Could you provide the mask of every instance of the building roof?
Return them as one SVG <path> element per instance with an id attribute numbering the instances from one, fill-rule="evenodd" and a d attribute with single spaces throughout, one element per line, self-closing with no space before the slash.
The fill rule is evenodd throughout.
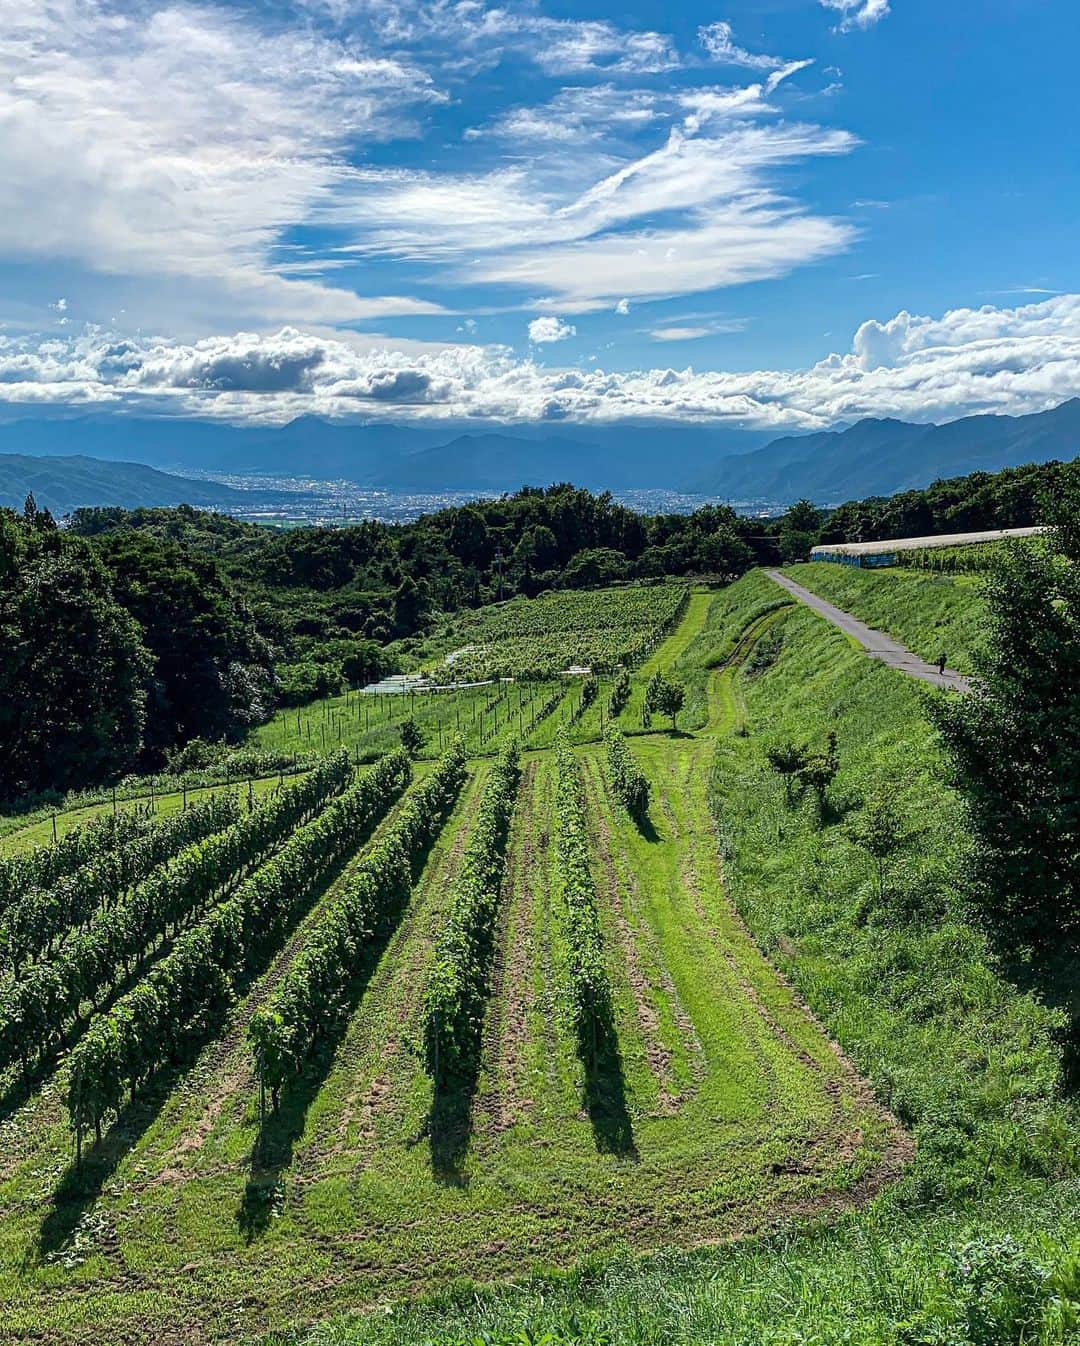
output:
<path id="1" fill-rule="evenodd" d="M 813 547 L 811 556 L 844 555 L 879 555 L 907 551 L 954 546 L 972 545 L 1039 535 L 1047 531 L 1045 527 L 996 530 L 925 537 L 881 540 L 872 542 L 827 544 Z"/>

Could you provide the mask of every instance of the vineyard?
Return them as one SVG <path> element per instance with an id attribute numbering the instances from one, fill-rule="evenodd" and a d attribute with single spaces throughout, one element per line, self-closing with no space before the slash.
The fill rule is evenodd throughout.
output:
<path id="1" fill-rule="evenodd" d="M 44 845 L 20 847 L 14 830 L 0 868 L 0 1314 L 15 1340 L 186 1342 L 234 1339 L 470 1277 L 493 1280 L 615 1248 L 698 1244 L 852 1206 L 889 1179 L 906 1152 L 895 1124 L 750 937 L 727 895 L 708 789 L 717 742 L 733 728 L 730 709 L 701 661 L 696 733 L 641 723 L 647 685 L 724 641 L 741 651 L 759 613 L 716 594 L 660 587 L 509 603 L 471 619 L 472 671 L 513 670 L 519 681 L 457 691 L 342 698 L 283 716 L 259 733 L 277 750 L 293 728 L 317 765 L 296 775 L 224 788 L 157 812 L 146 806 L 87 816 Z M 425 738 L 417 759 L 397 746 L 403 718 L 414 718 Z M 595 671 L 568 682 L 552 675 L 580 659 Z"/>
<path id="2" fill-rule="evenodd" d="M 578 744 L 601 738 L 608 722 L 617 720 L 628 730 L 642 727 L 640 699 L 631 707 L 631 674 L 662 647 L 668 634 L 694 600 L 686 587 L 660 585 L 641 588 L 569 593 L 534 599 L 519 599 L 457 618 L 419 650 L 423 674 L 400 690 L 351 692 L 299 709 L 284 710 L 255 733 L 254 740 L 262 750 L 279 755 L 325 754 L 345 747 L 357 762 L 369 761 L 398 743 L 403 720 L 414 720 L 423 737 L 418 756 L 434 761 L 454 737 L 462 737 L 468 756 L 495 755 L 512 742 L 527 750 L 551 749 L 560 731 L 569 731 Z"/>

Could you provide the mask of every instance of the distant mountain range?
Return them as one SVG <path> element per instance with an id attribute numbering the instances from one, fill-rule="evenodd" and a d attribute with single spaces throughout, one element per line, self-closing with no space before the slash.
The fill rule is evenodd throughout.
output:
<path id="1" fill-rule="evenodd" d="M 933 480 L 1054 459 L 1069 460 L 1080 455 L 1080 399 L 1073 399 L 1050 411 L 1021 417 L 986 415 L 968 417 L 942 425 L 917 425 L 890 419 L 865 419 L 845 430 L 778 439 L 754 452 L 726 458 L 695 484 L 696 491 L 717 493 L 734 498 L 789 502 L 804 497 L 822 505 L 835 505 L 849 500 L 925 487 Z"/>
<path id="2" fill-rule="evenodd" d="M 253 503 L 253 494 L 213 482 L 196 481 L 170 475 L 138 463 L 108 462 L 80 455 L 68 457 L 53 456 L 48 458 L 0 454 L 0 506 L 21 509 L 27 495 L 32 492 L 39 507 L 61 516 L 79 507 L 112 505 L 133 508 L 144 506 L 171 506 L 183 503 L 226 510 Z"/>
<path id="3" fill-rule="evenodd" d="M 331 422 L 317 417 L 303 416 L 281 427 L 251 429 L 198 420 L 134 418 L 108 413 L 81 417 L 40 416 L 0 421 L 0 452 L 45 456 L 79 454 L 103 459 L 143 462 L 168 471 L 197 470 L 225 474 L 249 473 L 350 481 L 366 487 L 415 491 L 513 491 L 525 484 L 544 486 L 567 479 L 591 489 L 686 488 L 727 455 L 759 448 L 771 438 L 767 432 L 679 425 L 619 426 L 513 426 L 459 423 L 435 427 Z"/>
<path id="4" fill-rule="evenodd" d="M 932 479 L 1080 455 L 1080 398 L 1047 412 L 1023 417 L 972 416 L 940 426 L 870 418 L 833 431 L 774 439 L 759 431 L 665 424 L 622 426 L 412 426 L 331 422 L 302 416 L 284 427 L 251 429 L 204 421 L 132 418 L 111 414 L 82 417 L 42 416 L 0 421 L 0 452 L 22 455 L 17 466 L 10 456 L 0 482 L 0 504 L 33 489 L 40 502 L 58 512 L 92 503 L 167 504 L 180 500 L 227 509 L 241 497 L 250 508 L 258 497 L 207 481 L 179 482 L 151 468 L 346 481 L 389 491 L 438 494 L 447 490 L 491 494 L 567 481 L 595 490 L 666 489 L 721 497 L 741 505 L 781 506 L 803 496 L 823 505 L 926 486 Z"/>

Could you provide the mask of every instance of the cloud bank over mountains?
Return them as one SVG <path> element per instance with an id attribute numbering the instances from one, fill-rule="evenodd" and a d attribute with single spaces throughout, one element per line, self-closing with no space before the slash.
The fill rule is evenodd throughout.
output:
<path id="1" fill-rule="evenodd" d="M 661 417 L 781 429 L 813 429 L 866 416 L 892 416 L 913 421 L 945 420 L 977 412 L 1023 413 L 1044 410 L 1074 395 L 1080 380 L 1080 296 L 1067 295 L 1015 308 L 954 309 L 938 318 L 901 313 L 886 322 L 866 321 L 855 334 L 850 349 L 804 369 L 733 372 L 670 368 L 629 371 L 548 367 L 503 348 L 463 344 L 406 352 L 378 339 L 327 335 L 286 327 L 271 336 L 241 333 L 188 342 L 161 339 L 117 340 L 106 332 L 92 332 L 38 342 L 23 338 L 0 337 L 0 386 L 6 399 L 27 404 L 113 405 L 235 419 L 280 422 L 305 413 L 342 417 L 604 422 Z M 557 339 L 562 324 L 542 318 L 533 339 Z"/>

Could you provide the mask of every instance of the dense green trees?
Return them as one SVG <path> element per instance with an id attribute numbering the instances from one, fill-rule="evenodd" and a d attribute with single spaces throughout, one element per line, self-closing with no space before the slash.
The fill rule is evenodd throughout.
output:
<path id="1" fill-rule="evenodd" d="M 156 531 L 124 528 L 103 531 L 95 514 L 86 529 L 93 542 L 56 527 L 48 514 L 37 511 L 31 497 L 22 516 L 0 510 L 0 772 L 0 799 L 10 800 L 27 793 L 58 791 L 114 779 L 136 767 L 160 766 L 168 750 L 193 738 L 233 738 L 268 714 L 277 700 L 271 647 L 213 556 Z"/>
<path id="2" fill-rule="evenodd" d="M 272 662 L 268 643 L 256 632 L 252 616 L 224 578 L 215 559 L 186 545 L 145 532 L 116 532 L 103 538 L 97 550 L 109 573 L 112 592 L 123 608 L 139 623 L 142 641 L 153 659 L 144 747 L 151 762 L 165 749 L 196 736 L 213 739 L 236 736 L 243 728 L 264 718 L 274 704 Z"/>
<path id="3" fill-rule="evenodd" d="M 134 763 L 142 743 L 151 660 L 141 641 L 138 624 L 113 597 L 105 569 L 89 544 L 61 533 L 48 517 L 29 508 L 23 518 L 0 510 L 0 754 L 0 799 L 51 788 L 61 790 L 124 772 Z"/>

